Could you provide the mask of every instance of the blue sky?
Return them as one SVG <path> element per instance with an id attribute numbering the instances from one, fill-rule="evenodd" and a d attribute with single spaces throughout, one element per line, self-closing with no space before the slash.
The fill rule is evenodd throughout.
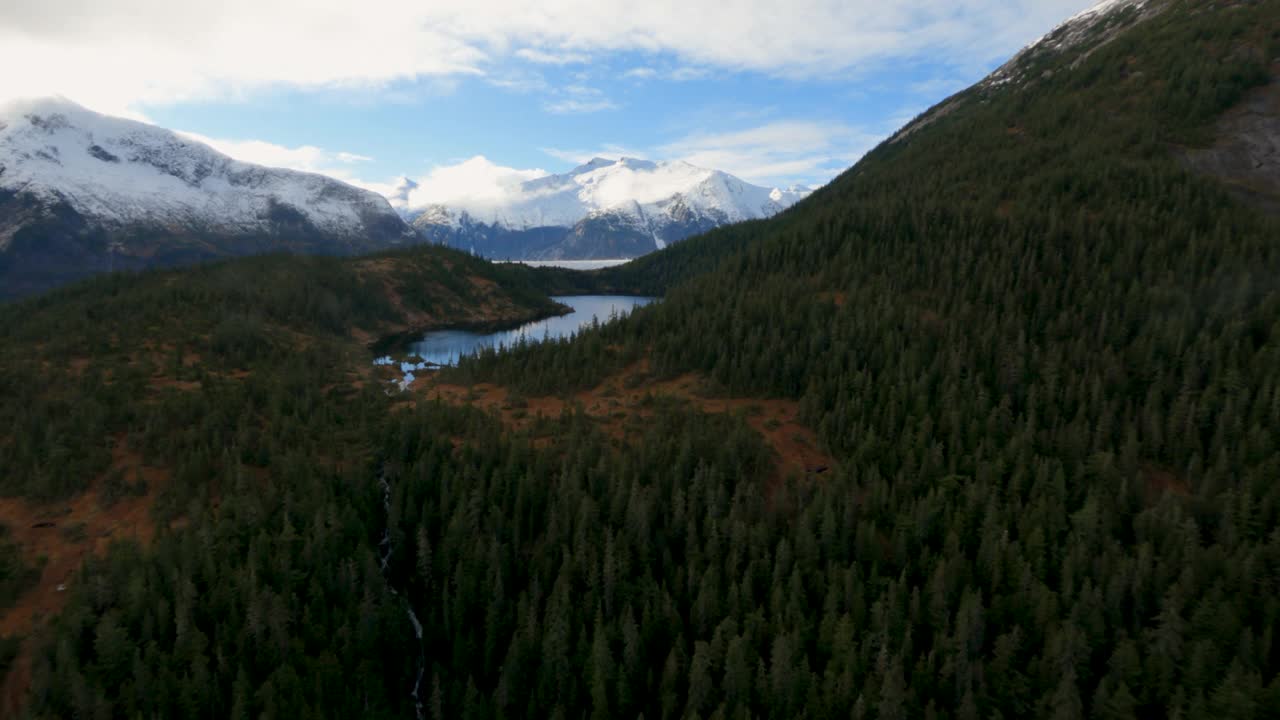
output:
<path id="1" fill-rule="evenodd" d="M 470 0 L 389 0 L 359 4 L 326 0 L 225 0 L 216 4 L 172 0 L 16 0 L 0 9 L 0 63 L 33 70 L 0 79 L 0 97 L 60 94 L 102 112 L 127 115 L 192 134 L 241 159 L 322 172 L 387 193 L 400 175 L 423 183 L 416 195 L 459 194 L 503 177 L 562 171 L 594 155 L 682 159 L 766 185 L 822 184 L 919 111 L 977 80 L 1051 26 L 1091 4 L 1090 0 L 797 0 L 783 4 L 758 0 L 651 0 L 643 5 L 615 0 Z"/>

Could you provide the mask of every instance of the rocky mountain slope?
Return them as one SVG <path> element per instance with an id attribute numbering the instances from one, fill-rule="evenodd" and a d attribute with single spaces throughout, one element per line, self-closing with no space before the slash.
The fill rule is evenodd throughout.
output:
<path id="1" fill-rule="evenodd" d="M 566 173 L 528 181 L 499 201 L 466 203 L 454 206 L 433 205 L 410 212 L 414 227 L 426 238 L 497 259 L 591 259 L 636 257 L 725 224 L 770 217 L 808 195 L 808 188 L 773 189 L 752 185 L 724 172 L 700 168 L 684 162 L 653 162 L 628 158 L 613 160 L 596 158 Z"/>
<path id="2" fill-rule="evenodd" d="M 417 238 L 383 197 L 320 175 L 264 167 L 237 161 L 199 143 L 147 124 L 100 115 L 63 99 L 12 102 L 0 108 L 0 298 L 31 293 L 97 272 L 182 264 L 203 259 L 278 251 L 333 253 L 365 252 L 413 241 Z"/>

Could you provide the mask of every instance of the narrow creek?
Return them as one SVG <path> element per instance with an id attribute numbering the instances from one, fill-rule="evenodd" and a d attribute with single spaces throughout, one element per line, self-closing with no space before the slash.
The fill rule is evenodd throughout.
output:
<path id="1" fill-rule="evenodd" d="M 392 486 L 384 467 L 380 473 L 379 482 L 383 493 L 384 525 L 382 537 L 379 543 L 380 555 L 380 568 L 392 594 L 401 599 L 419 646 L 414 685 L 410 694 L 415 704 L 415 712 L 417 720 L 425 720 L 424 706 L 421 694 L 421 687 L 425 669 L 425 647 L 423 639 L 423 628 L 412 607 L 407 596 L 402 596 L 392 583 L 389 571 L 389 563 L 394 550 L 390 527 L 392 495 Z"/>

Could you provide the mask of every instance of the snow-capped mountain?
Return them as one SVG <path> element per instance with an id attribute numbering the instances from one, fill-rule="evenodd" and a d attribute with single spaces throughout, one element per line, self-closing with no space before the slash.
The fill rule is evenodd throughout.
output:
<path id="1" fill-rule="evenodd" d="M 653 162 L 628 158 L 616 160 L 596 158 L 566 173 L 526 181 L 500 199 L 427 206 L 407 213 L 423 237 L 498 259 L 587 259 L 636 257 L 721 225 L 772 216 L 808 195 L 808 188 L 772 189 L 750 184 L 724 172 L 700 168 L 684 162 Z"/>
<path id="2" fill-rule="evenodd" d="M 100 271 L 180 264 L 207 258 L 276 251 L 339 253 L 368 251 L 418 239 L 382 196 L 320 175 L 259 166 L 234 160 L 207 146 L 167 130 L 134 121 L 100 115 L 61 98 L 13 102 L 0 106 L 0 296 L 21 295 Z"/>

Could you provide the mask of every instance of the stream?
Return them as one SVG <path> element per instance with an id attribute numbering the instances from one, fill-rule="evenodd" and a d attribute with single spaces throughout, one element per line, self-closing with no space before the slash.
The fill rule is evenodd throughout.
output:
<path id="1" fill-rule="evenodd" d="M 379 482 L 383 492 L 383 502 L 386 521 L 379 545 L 381 570 L 392 594 L 402 599 L 407 615 L 419 645 L 419 653 L 416 668 L 415 683 L 410 694 L 415 704 L 415 713 L 417 720 L 425 720 L 424 706 L 420 693 L 421 685 L 425 670 L 425 647 L 423 641 L 423 628 L 407 597 L 401 595 L 391 582 L 388 571 L 390 559 L 394 550 L 390 530 L 390 517 L 392 497 L 392 487 L 384 468 L 380 475 Z"/>

